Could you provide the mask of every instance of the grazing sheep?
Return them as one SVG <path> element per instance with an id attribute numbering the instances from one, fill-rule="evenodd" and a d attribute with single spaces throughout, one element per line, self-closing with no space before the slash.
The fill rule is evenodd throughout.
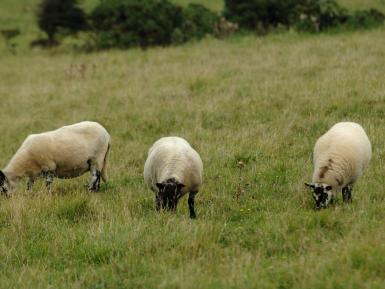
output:
<path id="1" fill-rule="evenodd" d="M 203 164 L 199 155 L 190 145 L 187 141 L 179 137 L 163 137 L 154 143 L 148 153 L 148 157 L 145 163 L 144 170 L 144 177 L 146 184 L 156 193 L 155 202 L 156 209 L 165 208 L 169 210 L 175 211 L 179 199 L 189 191 L 188 204 L 191 218 L 195 218 L 194 201 L 196 195 L 202 183 L 202 178 Z"/>
<path id="2" fill-rule="evenodd" d="M 313 197 L 316 203 L 316 208 L 325 208 L 333 199 L 335 192 L 341 189 L 344 202 L 350 202 L 352 197 L 351 195 L 353 185 L 362 174 L 368 165 L 372 155 L 371 144 L 363 128 L 359 124 L 352 122 L 341 122 L 336 124 L 322 136 L 317 141 L 314 148 L 313 158 L 314 168 L 312 183 L 305 184 L 313 189 Z"/>
<path id="3" fill-rule="evenodd" d="M 55 130 L 38 134 L 29 135 L 4 169 L 0 173 L 0 188 L 8 197 L 12 188 L 24 177 L 28 177 L 27 190 L 31 189 L 36 178 L 42 176 L 46 178 L 46 184 L 49 190 L 54 177 L 63 178 L 73 178 L 81 175 L 90 170 L 92 176 L 89 186 L 89 191 L 98 191 L 100 184 L 100 178 L 107 182 L 106 168 L 107 158 L 109 152 L 111 139 L 110 136 L 104 127 L 95 122 L 84 121 L 73 125 L 65 126 Z"/>

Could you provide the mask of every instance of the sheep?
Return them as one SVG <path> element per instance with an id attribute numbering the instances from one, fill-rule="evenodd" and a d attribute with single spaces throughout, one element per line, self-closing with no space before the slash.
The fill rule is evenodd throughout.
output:
<path id="1" fill-rule="evenodd" d="M 155 193 L 155 206 L 157 211 L 164 208 L 168 210 L 175 211 L 179 200 L 182 196 L 189 192 L 188 202 L 190 218 L 196 218 L 196 214 L 194 208 L 194 201 L 197 194 L 202 183 L 203 163 L 199 155 L 190 145 L 185 139 L 178 137 L 163 137 L 155 142 L 148 152 L 148 157 L 144 166 L 144 179 L 149 188 Z"/>
<path id="2" fill-rule="evenodd" d="M 50 190 L 54 177 L 63 178 L 73 178 L 81 175 L 88 171 L 91 171 L 91 180 L 88 187 L 89 191 L 97 191 L 100 186 L 100 177 L 106 182 L 107 178 L 106 169 L 107 159 L 110 148 L 111 139 L 109 134 L 105 128 L 96 122 L 84 121 L 72 125 L 64 126 L 59 129 L 38 134 L 32 134 L 27 137 L 5 168 L 0 173 L 0 188 L 7 196 L 11 195 L 11 191 L 22 178 L 28 177 L 27 190 L 31 190 L 34 183 L 35 179 L 41 176 L 46 178 L 46 186 Z"/>
<path id="3" fill-rule="evenodd" d="M 351 202 L 353 185 L 362 174 L 367 167 L 371 158 L 372 151 L 370 142 L 367 135 L 364 130 L 359 124 L 352 122 L 340 122 L 331 127 L 327 132 L 318 139 L 315 145 L 313 155 L 314 170 L 312 182 L 304 184 L 313 189 L 312 194 L 315 201 L 317 209 L 326 208 L 329 203 L 333 201 L 336 191 L 342 190 L 343 202 Z"/>

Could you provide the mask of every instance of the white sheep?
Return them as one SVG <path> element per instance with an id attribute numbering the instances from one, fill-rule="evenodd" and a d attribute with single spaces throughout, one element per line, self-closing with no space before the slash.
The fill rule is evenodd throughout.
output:
<path id="1" fill-rule="evenodd" d="M 202 183 L 203 164 L 199 155 L 190 145 L 185 139 L 178 137 L 163 137 L 154 143 L 148 152 L 148 157 L 145 163 L 144 170 L 144 177 L 146 184 L 156 193 L 155 202 L 156 209 L 165 208 L 174 211 L 180 198 L 189 191 L 188 203 L 191 218 L 195 218 L 194 201 L 196 195 Z"/>
<path id="2" fill-rule="evenodd" d="M 98 191 L 100 184 L 100 177 L 107 182 L 106 168 L 107 158 L 109 152 L 111 139 L 109 134 L 104 127 L 95 122 L 85 121 L 76 124 L 65 126 L 55 130 L 38 134 L 32 134 L 28 136 L 7 165 L 0 173 L 0 188 L 8 197 L 13 187 L 24 177 L 28 177 L 27 190 L 31 189 L 36 178 L 42 176 L 46 178 L 46 184 L 49 190 L 54 177 L 63 178 L 73 178 L 81 175 L 90 170 L 92 176 L 89 186 L 89 191 Z"/>
<path id="3" fill-rule="evenodd" d="M 314 170 L 312 183 L 305 184 L 313 189 L 312 194 L 318 208 L 326 207 L 333 198 L 336 192 L 342 189 L 342 194 L 344 202 L 350 202 L 353 185 L 362 174 L 367 167 L 371 158 L 372 151 L 370 142 L 364 130 L 359 124 L 352 122 L 340 122 L 331 127 L 327 132 L 318 139 L 315 145 L 313 155 Z"/>

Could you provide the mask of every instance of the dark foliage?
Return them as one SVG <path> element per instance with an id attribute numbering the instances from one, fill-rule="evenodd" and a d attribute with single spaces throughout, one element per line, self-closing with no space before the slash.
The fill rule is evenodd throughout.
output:
<path id="1" fill-rule="evenodd" d="M 98 49 L 140 47 L 144 48 L 157 45 L 164 46 L 186 42 L 192 39 L 200 39 L 209 34 L 222 38 L 228 36 L 239 28 L 264 33 L 275 27 L 294 28 L 300 31 L 313 32 L 325 31 L 338 28 L 351 29 L 369 28 L 383 25 L 385 16 L 380 12 L 373 9 L 350 13 L 334 0 L 225 0 L 225 9 L 221 18 L 215 13 L 200 4 L 191 4 L 183 8 L 167 0 L 101 0 L 100 4 L 96 6 L 89 16 L 92 39 L 84 49 L 91 50 Z M 38 12 L 38 23 L 40 28 L 47 33 L 49 39 L 41 39 L 30 44 L 49 47 L 58 43 L 54 36 L 58 33 L 75 33 L 80 30 L 88 28 L 85 14 L 78 6 L 78 0 L 42 0 Z"/>
<path id="2" fill-rule="evenodd" d="M 352 15 L 348 18 L 347 23 L 348 28 L 357 29 L 362 29 L 376 27 L 383 25 L 385 19 L 385 15 L 377 10 L 373 9 L 369 9 L 371 10 L 367 10 L 357 11 Z"/>
<path id="3" fill-rule="evenodd" d="M 344 8 L 339 5 L 335 0 L 307 0 L 305 5 L 301 5 L 296 7 L 299 16 L 296 20 L 295 25 L 298 30 L 303 31 L 316 32 L 325 30 L 343 25 L 347 20 L 349 16 L 348 11 Z"/>
<path id="4" fill-rule="evenodd" d="M 239 24 L 242 29 L 255 30 L 261 25 L 265 28 L 278 26 L 278 24 L 288 26 L 292 24 L 298 16 L 299 11 L 296 8 L 300 6 L 307 7 L 306 0 L 225 0 L 225 5 L 224 16 L 231 21 Z"/>
<path id="5" fill-rule="evenodd" d="M 182 12 L 182 24 L 179 31 L 181 32 L 181 36 L 179 39 L 175 39 L 175 32 L 174 37 L 175 42 L 183 42 L 188 41 L 192 39 L 200 39 L 209 34 L 213 34 L 214 32 L 215 23 L 219 20 L 219 16 L 215 13 L 208 9 L 202 5 L 198 4 L 189 4 Z"/>
<path id="6" fill-rule="evenodd" d="M 96 34 L 96 46 L 99 48 L 109 48 L 113 47 L 124 48 L 135 46 L 147 47 L 154 45 L 161 45 L 163 46 L 171 44 L 174 30 L 182 25 L 182 9 L 166 0 L 111 0 L 109 1 L 103 1 L 92 11 L 91 16 L 92 26 Z"/>
<path id="7" fill-rule="evenodd" d="M 87 25 L 85 13 L 78 6 L 78 0 L 43 0 L 38 8 L 38 24 L 41 29 L 47 33 L 48 39 L 48 43 L 53 43 L 55 42 L 54 38 L 56 33 L 60 30 L 66 33 L 76 33 L 77 31 L 86 29 Z"/>
<path id="8" fill-rule="evenodd" d="M 225 7 L 224 16 L 228 19 L 239 24 L 241 28 L 256 31 L 261 27 L 267 29 L 279 26 L 294 27 L 301 31 L 317 32 L 340 27 L 355 28 L 367 28 L 382 25 L 384 21 L 384 15 L 380 12 L 374 9 L 370 10 L 358 11 L 352 14 L 342 7 L 334 0 L 225 0 Z"/>

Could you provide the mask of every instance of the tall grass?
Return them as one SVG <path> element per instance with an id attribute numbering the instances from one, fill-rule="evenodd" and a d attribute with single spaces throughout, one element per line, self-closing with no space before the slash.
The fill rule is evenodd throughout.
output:
<path id="1" fill-rule="evenodd" d="M 2 56 L 0 95 L 2 106 L 0 129 L 1 166 L 5 165 L 27 135 L 86 119 L 97 120 L 107 127 L 113 138 L 109 182 L 100 193 L 86 193 L 87 176 L 72 180 L 56 181 L 50 195 L 39 182 L 32 193 L 25 193 L 25 182 L 20 185 L 11 199 L 0 198 L 0 283 L 2 288 L 301 288 L 383 288 L 385 252 L 384 239 L 385 196 L 383 192 L 384 144 L 383 102 L 385 95 L 383 30 L 368 32 L 343 35 L 301 36 L 293 34 L 277 35 L 259 39 L 252 37 L 233 38 L 226 41 L 209 40 L 176 48 L 103 52 L 89 55 L 54 55 L 44 52 L 15 56 Z M 302 184 L 312 176 L 311 154 L 314 140 L 334 123 L 343 120 L 357 121 L 363 125 L 373 143 L 373 159 L 367 172 L 354 189 L 352 205 L 343 205 L 340 197 L 335 205 L 324 211 L 314 212 L 310 194 Z M 183 199 L 176 214 L 156 213 L 153 208 L 153 194 L 143 185 L 142 172 L 147 150 L 154 140 L 165 135 L 179 135 L 189 140 L 200 153 L 205 164 L 205 183 L 197 198 L 197 221 L 190 221 L 187 212 L 187 200 Z M 240 160 L 246 164 L 242 170 L 236 165 Z"/>
<path id="2" fill-rule="evenodd" d="M 0 167 L 4 167 L 28 134 L 44 131 L 86 119 L 100 121 L 110 132 L 113 139 L 109 169 L 110 182 L 103 185 L 101 193 L 88 193 L 85 186 L 88 176 L 70 180 L 55 180 L 51 195 L 39 181 L 30 193 L 25 192 L 26 183 L 22 182 L 12 198 L 0 197 L 0 288 L 323 288 L 384 288 L 385 238 L 384 150 L 385 48 L 384 29 L 370 31 L 331 35 L 308 36 L 289 33 L 263 37 L 235 37 L 222 41 L 211 39 L 178 47 L 79 54 L 34 51 L 12 55 L 5 51 L 0 52 L 0 99 L 2 111 L 0 118 Z M 311 154 L 315 140 L 333 124 L 344 119 L 362 123 L 373 143 L 373 158 L 367 171 L 354 188 L 352 204 L 344 205 L 339 195 L 335 205 L 323 211 L 314 211 L 310 194 L 302 184 L 312 176 Z M 156 213 L 153 207 L 153 193 L 144 186 L 142 171 L 148 148 L 158 137 L 177 134 L 190 141 L 204 160 L 204 184 L 196 199 L 197 220 L 188 219 L 187 199 L 182 199 L 176 214 Z M 239 169 L 239 160 L 246 165 Z"/>

